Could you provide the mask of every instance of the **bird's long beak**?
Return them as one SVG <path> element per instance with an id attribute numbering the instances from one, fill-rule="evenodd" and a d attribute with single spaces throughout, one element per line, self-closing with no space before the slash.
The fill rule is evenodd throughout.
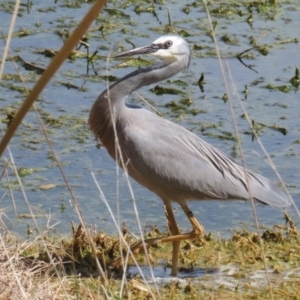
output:
<path id="1" fill-rule="evenodd" d="M 153 44 L 149 46 L 145 46 L 137 48 L 136 48 L 126 51 L 120 53 L 115 56 L 117 58 L 130 56 L 144 54 L 150 54 L 156 52 L 158 49 L 159 51 L 159 46 L 154 44 Z"/>

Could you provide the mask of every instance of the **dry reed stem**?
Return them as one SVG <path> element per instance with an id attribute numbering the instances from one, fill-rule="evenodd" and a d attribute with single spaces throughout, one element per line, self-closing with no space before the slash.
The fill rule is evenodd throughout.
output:
<path id="1" fill-rule="evenodd" d="M 0 299 L 61 299 L 61 297 L 66 297 L 66 295 L 62 294 L 64 290 L 59 287 L 64 283 L 64 278 L 60 281 L 53 281 L 50 272 L 54 266 L 40 261 L 34 264 L 29 260 L 20 255 L 24 250 L 33 245 L 32 242 L 25 242 L 20 244 L 12 240 L 9 235 L 0 236 Z M 59 289 L 62 293 L 58 293 Z"/>

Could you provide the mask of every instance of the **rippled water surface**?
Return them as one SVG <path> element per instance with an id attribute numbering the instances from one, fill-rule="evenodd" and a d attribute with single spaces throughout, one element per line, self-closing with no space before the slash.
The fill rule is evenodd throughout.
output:
<path id="1" fill-rule="evenodd" d="M 136 219 L 131 196 L 126 178 L 103 148 L 97 149 L 94 139 L 86 124 L 90 108 L 97 97 L 106 87 L 105 74 L 120 78 L 138 66 L 121 64 L 125 61 L 112 58 L 107 62 L 110 51 L 114 53 L 136 46 L 147 45 L 163 34 L 178 33 L 184 36 L 193 50 L 193 56 L 188 73 L 182 73 L 168 81 L 162 82 L 161 87 L 179 89 L 184 93 L 157 95 L 150 91 L 153 86 L 143 88 L 138 92 L 167 118 L 191 130 L 218 148 L 240 160 L 229 103 L 223 100 L 225 89 L 205 10 L 200 0 L 185 6 L 181 1 L 159 1 L 152 6 L 148 3 L 139 0 L 139 8 L 136 1 L 111 1 L 93 25 L 87 35 L 90 55 L 98 51 L 87 73 L 86 49 L 82 46 L 74 57 L 66 62 L 43 92 L 36 103 L 39 112 L 44 122 L 51 141 L 75 194 L 86 222 L 113 234 L 117 232 L 107 207 L 99 198 L 99 192 L 90 173 L 94 173 L 113 212 L 132 232 L 137 232 Z M 247 4 L 225 5 L 215 1 L 209 8 L 225 72 L 231 92 L 233 108 L 246 161 L 248 167 L 276 181 L 276 176 L 269 166 L 257 141 L 253 140 L 249 125 L 244 118 L 240 103 L 244 105 L 250 117 L 255 123 L 262 142 L 272 158 L 295 201 L 299 204 L 299 161 L 300 147 L 299 122 L 300 116 L 298 87 L 289 81 L 295 76 L 295 67 L 300 67 L 299 42 L 299 1 L 282 2 L 273 6 L 251 6 Z M 1 130 L 6 130 L 6 118 L 13 115 L 25 98 L 12 57 L 14 59 L 29 90 L 40 76 L 34 71 L 26 70 L 20 59 L 44 68 L 48 65 L 51 59 L 43 54 L 45 50 L 59 50 L 63 43 L 61 35 L 64 31 L 72 31 L 92 4 L 83 2 L 59 1 L 55 3 L 35 0 L 29 12 L 25 6 L 21 6 L 0 87 Z M 59 232 L 70 232 L 70 221 L 78 222 L 78 217 L 71 204 L 71 198 L 51 154 L 33 110 L 26 117 L 10 144 L 10 149 L 22 180 L 27 197 L 36 215 L 40 228 L 58 223 L 55 227 Z M 191 208 L 208 232 L 220 231 L 224 235 L 228 234 L 228 228 L 254 224 L 250 203 L 238 201 L 203 201 L 190 203 Z M 8 167 L 8 176 L 1 179 L 1 199 L 2 219 L 10 230 L 25 235 L 29 223 L 30 229 L 34 228 L 32 220 L 25 217 L 29 212 L 13 169 Z M 163 228 L 166 224 L 161 200 L 157 196 L 130 180 L 136 201 L 142 226 L 158 225 Z M 283 211 L 257 205 L 259 222 L 269 226 L 283 222 Z M 12 4 L 2 2 L 0 6 L 1 32 L 6 37 L 10 23 Z M 182 212 L 176 206 L 175 212 L 181 228 L 185 230 L 191 227 Z M 247 68 L 235 57 L 240 53 L 257 45 L 257 47 L 243 54 L 243 62 L 254 70 Z M 126 100 L 144 107 L 143 103 L 135 95 Z M 141 64 L 154 63 L 156 59 L 145 55 Z M 205 78 L 202 92 L 197 83 L 202 72 Z M 9 158 L 7 151 L 1 161 L 2 169 Z M 4 50 L 4 40 L 1 41 L 0 52 Z M 248 94 L 243 93 L 247 84 Z M 169 10 L 171 25 L 168 19 Z M 12 195 L 8 187 L 10 183 Z"/>

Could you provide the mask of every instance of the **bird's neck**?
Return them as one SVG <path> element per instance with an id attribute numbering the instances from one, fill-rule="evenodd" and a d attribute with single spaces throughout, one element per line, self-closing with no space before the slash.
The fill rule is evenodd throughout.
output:
<path id="1" fill-rule="evenodd" d="M 169 78 L 176 74 L 185 68 L 187 64 L 183 60 L 182 62 L 175 60 L 177 61 L 165 61 L 152 67 L 139 69 L 127 75 L 113 84 L 98 97 L 91 110 L 89 118 L 89 126 L 97 138 L 99 138 L 106 148 L 114 146 L 107 143 L 112 143 L 114 134 L 112 126 L 113 121 L 117 126 L 119 122 L 123 123 L 126 122 L 123 110 L 130 109 L 125 106 L 125 101 L 126 97 L 143 86 L 144 86 L 159 82 Z"/>
<path id="2" fill-rule="evenodd" d="M 140 88 L 147 85 L 154 84 L 167 79 L 173 76 L 182 70 L 187 65 L 183 62 L 180 62 L 176 60 L 170 61 L 164 61 L 151 67 L 138 69 L 131 73 L 127 75 L 109 87 L 110 97 L 112 101 L 116 103 L 120 100 L 123 101 L 129 95 Z"/>

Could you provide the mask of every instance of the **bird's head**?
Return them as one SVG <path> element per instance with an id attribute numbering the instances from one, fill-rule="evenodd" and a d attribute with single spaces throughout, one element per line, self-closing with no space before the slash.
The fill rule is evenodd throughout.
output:
<path id="1" fill-rule="evenodd" d="M 190 48 L 188 44 L 184 39 L 179 36 L 165 35 L 157 39 L 150 45 L 132 49 L 131 50 L 122 52 L 116 55 L 116 57 L 123 57 L 136 55 L 147 54 L 151 54 L 162 58 L 169 61 L 186 61 L 186 67 L 188 67 L 191 57 L 191 52 Z"/>

